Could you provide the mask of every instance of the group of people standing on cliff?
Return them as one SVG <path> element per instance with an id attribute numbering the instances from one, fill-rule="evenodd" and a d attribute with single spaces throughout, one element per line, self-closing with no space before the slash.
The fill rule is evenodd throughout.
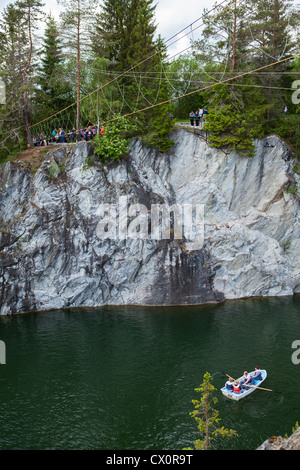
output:
<path id="1" fill-rule="evenodd" d="M 200 108 L 199 110 L 195 112 L 192 110 L 189 115 L 190 119 L 191 126 L 195 126 L 194 125 L 202 127 L 204 122 L 205 122 L 208 112 L 207 107 L 203 107 L 205 108 Z"/>
<path id="2" fill-rule="evenodd" d="M 81 128 L 79 132 L 74 129 L 70 130 L 67 132 L 61 128 L 53 130 L 50 137 L 46 138 L 43 134 L 39 134 L 33 137 L 33 146 L 44 146 L 53 143 L 73 143 L 77 141 L 89 141 L 93 139 L 97 135 L 103 136 L 105 132 L 104 125 L 100 126 L 92 126 L 85 128 Z"/>

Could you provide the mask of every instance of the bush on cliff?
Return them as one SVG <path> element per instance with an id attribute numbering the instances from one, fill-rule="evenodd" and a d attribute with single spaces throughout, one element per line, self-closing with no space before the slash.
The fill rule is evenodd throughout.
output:
<path id="1" fill-rule="evenodd" d="M 136 129 L 136 125 L 131 120 L 124 118 L 120 119 L 116 118 L 116 120 L 110 123 L 105 127 L 105 131 L 104 135 L 97 135 L 94 140 L 95 144 L 94 153 L 98 156 L 99 160 L 103 161 L 105 163 L 112 160 L 119 160 L 127 155 L 129 149 L 129 145 L 132 132 Z"/>
<path id="2" fill-rule="evenodd" d="M 212 147 L 234 149 L 239 153 L 250 158 L 254 156 L 255 147 L 253 141 L 258 138 L 262 138 L 264 134 L 264 130 L 265 114 L 269 107 L 268 105 L 264 104 L 262 99 L 258 93 L 251 96 L 251 101 L 242 95 L 241 90 L 237 90 L 233 87 L 230 89 L 224 86 L 215 87 L 215 93 L 211 99 L 210 104 L 210 109 L 207 120 L 205 124 L 205 130 L 209 131 L 209 140 Z"/>

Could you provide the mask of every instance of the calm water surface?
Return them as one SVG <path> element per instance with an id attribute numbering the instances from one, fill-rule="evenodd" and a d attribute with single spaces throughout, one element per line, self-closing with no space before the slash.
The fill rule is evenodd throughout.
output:
<path id="1" fill-rule="evenodd" d="M 291 361 L 293 340 L 300 340 L 300 296 L 292 298 L 241 300 L 216 306 L 157 308 L 108 308 L 54 311 L 0 318 L 0 339 L 6 343 L 6 365 L 0 365 L 0 449 L 90 449 L 121 450 L 125 449 L 176 450 L 190 446 L 199 437 L 195 423 L 189 415 L 193 408 L 191 400 L 200 397 L 194 390 L 202 382 L 204 373 L 208 371 L 212 374 L 222 423 L 225 427 L 235 429 L 240 435 L 232 441 L 220 440 L 215 442 L 215 449 L 254 449 L 270 436 L 289 434 L 300 416 L 299 398 L 300 392 L 300 365 L 294 365 Z M 226 382 L 221 370 L 237 377 L 245 370 L 251 371 L 257 363 L 269 372 L 264 387 L 282 391 L 283 395 L 259 390 L 239 402 L 233 402 L 223 397 L 219 390 Z"/>

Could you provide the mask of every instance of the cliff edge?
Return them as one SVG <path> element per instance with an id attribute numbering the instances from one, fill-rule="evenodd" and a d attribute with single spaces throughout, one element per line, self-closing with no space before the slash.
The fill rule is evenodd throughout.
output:
<path id="1" fill-rule="evenodd" d="M 228 153 L 210 147 L 202 137 L 179 128 L 172 136 L 175 142 L 173 148 L 165 154 L 144 147 L 140 141 L 132 141 L 129 157 L 120 162 L 103 166 L 94 159 L 92 143 L 82 142 L 75 147 L 65 146 L 48 153 L 36 173 L 32 172 L 30 165 L 19 162 L 8 162 L 0 167 L 0 314 L 7 314 L 59 308 L 110 305 L 183 305 L 221 302 L 225 300 L 256 296 L 285 296 L 300 292 L 300 241 L 299 194 L 287 190 L 299 178 L 292 170 L 294 164 L 291 153 L 282 141 L 275 136 L 256 142 L 256 156 L 250 160 L 233 152 Z M 176 224 L 174 220 L 169 231 L 165 220 L 160 230 L 160 239 L 150 236 L 153 208 L 162 207 L 190 208 L 189 220 L 197 220 L 190 231 L 190 236 L 201 234 L 197 245 L 190 245 L 187 237 L 176 238 Z M 202 207 L 202 218 L 193 212 L 194 207 Z M 108 230 L 115 230 L 116 236 L 110 236 Z"/>
<path id="2" fill-rule="evenodd" d="M 274 436 L 271 438 L 267 440 L 260 446 L 255 450 L 300 450 L 300 428 L 298 428 L 291 436 L 287 438 L 283 438 L 280 436 Z"/>

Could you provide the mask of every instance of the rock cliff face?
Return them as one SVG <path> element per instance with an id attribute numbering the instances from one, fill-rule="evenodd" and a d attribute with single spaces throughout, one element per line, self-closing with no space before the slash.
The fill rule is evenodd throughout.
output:
<path id="1" fill-rule="evenodd" d="M 274 136 L 268 138 L 270 147 L 264 146 L 265 141 L 256 141 L 257 155 L 252 159 L 245 159 L 234 152 L 228 153 L 211 148 L 200 136 L 183 129 L 174 131 L 175 146 L 166 155 L 143 147 L 139 140 L 132 143 L 129 157 L 120 163 L 102 167 L 97 161 L 88 167 L 87 161 L 93 161 L 93 150 L 89 143 L 83 142 L 74 147 L 65 146 L 47 154 L 36 174 L 22 162 L 10 162 L 0 167 L 0 314 L 68 307 L 135 304 L 147 305 L 200 304 L 254 296 L 284 296 L 300 292 L 300 238 L 299 197 L 285 191 L 297 176 L 292 172 L 293 164 L 292 155 L 282 141 Z M 204 243 L 191 250 L 187 240 L 176 239 L 173 225 L 167 238 L 160 240 L 138 237 L 139 229 L 147 227 L 154 204 L 180 207 L 201 205 L 204 209 Z M 117 227 L 117 236 L 104 238 L 104 221 L 111 228 Z M 120 235 L 120 224 L 134 235 L 124 240 Z M 136 219 L 130 211 L 137 208 L 132 204 L 139 204 L 149 212 L 138 212 Z M 126 219 L 121 212 L 119 202 L 127 197 Z M 112 211 L 104 212 L 104 203 L 112 207 Z"/>
<path id="2" fill-rule="evenodd" d="M 300 450 L 300 428 L 298 428 L 290 437 L 286 438 L 284 438 L 280 436 L 274 436 L 267 440 L 260 446 L 255 450 L 290 450 L 294 451 L 296 450 Z"/>

